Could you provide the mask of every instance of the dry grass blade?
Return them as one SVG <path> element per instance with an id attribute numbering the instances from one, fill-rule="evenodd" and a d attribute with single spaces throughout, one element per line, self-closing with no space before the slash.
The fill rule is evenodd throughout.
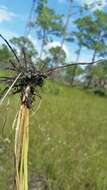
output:
<path id="1" fill-rule="evenodd" d="M 20 112 L 17 112 L 13 121 L 12 128 L 13 131 L 15 129 L 16 121 L 17 123 L 18 113 Z"/>
<path id="2" fill-rule="evenodd" d="M 40 100 L 38 104 L 36 109 L 34 109 L 36 110 L 32 112 L 32 116 L 34 116 L 38 111 L 40 107 L 42 102 L 40 98 Z"/>
<path id="3" fill-rule="evenodd" d="M 5 99 L 8 95 L 15 84 L 21 75 L 21 73 L 19 73 L 19 74 L 14 81 L 10 87 L 7 91 L 5 95 L 3 97 L 0 102 L 0 106 L 4 101 Z"/>
<path id="4" fill-rule="evenodd" d="M 16 128 L 15 145 L 15 160 L 16 168 L 15 185 L 15 190 L 28 190 L 28 177 L 27 170 L 28 154 L 28 148 L 29 136 L 28 138 L 29 130 L 28 128 L 29 124 L 29 110 L 25 105 L 21 105 L 21 107 L 18 116 L 17 124 Z"/>

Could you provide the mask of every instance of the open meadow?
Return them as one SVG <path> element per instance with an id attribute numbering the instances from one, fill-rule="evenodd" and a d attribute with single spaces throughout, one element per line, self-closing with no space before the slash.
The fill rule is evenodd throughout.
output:
<path id="1" fill-rule="evenodd" d="M 29 158 L 29 172 L 30 176 L 29 183 L 29 189 L 36 190 L 99 190 L 107 190 L 107 98 L 102 98 L 86 92 L 81 89 L 73 88 L 72 87 L 49 82 L 47 82 L 41 91 L 42 101 L 39 110 L 35 113 L 38 102 L 36 101 L 31 111 L 30 124 L 30 135 Z M 16 113 L 20 104 L 19 97 L 9 97 L 0 108 L 0 190 L 5 190 L 12 189 L 13 178 L 14 174 L 14 129 L 11 128 Z"/>

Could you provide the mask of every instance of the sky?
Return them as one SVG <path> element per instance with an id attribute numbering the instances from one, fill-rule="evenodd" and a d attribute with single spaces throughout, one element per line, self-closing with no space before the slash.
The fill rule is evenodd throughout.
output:
<path id="1" fill-rule="evenodd" d="M 28 16 L 32 5 L 32 1 L 34 0 L 0 0 L 0 33 L 2 34 L 8 39 L 12 38 L 14 36 L 19 36 L 24 34 L 26 23 Z M 74 4 L 76 5 L 80 5 L 83 6 L 85 2 L 86 3 L 90 6 L 91 6 L 91 11 L 92 11 L 98 8 L 98 9 L 102 9 L 106 10 L 107 8 L 107 0 L 74 0 Z M 58 13 L 64 13 L 66 16 L 67 8 L 66 0 L 49 0 L 49 6 L 54 8 Z M 75 52 L 77 47 L 75 43 L 72 48 L 71 45 L 67 44 L 65 44 L 64 47 L 67 53 L 69 61 L 71 59 L 75 59 Z M 91 51 L 89 54 L 85 48 L 81 56 L 81 61 L 87 61 L 89 60 L 91 56 Z M 38 48 L 39 48 L 38 43 L 38 39 L 37 41 L 36 36 L 33 35 L 31 38 L 35 43 Z M 54 45 L 59 43 L 60 42 L 56 41 L 52 44 Z M 74 11 L 76 11 L 75 8 Z M 1 40 L 0 42 L 1 44 Z"/>

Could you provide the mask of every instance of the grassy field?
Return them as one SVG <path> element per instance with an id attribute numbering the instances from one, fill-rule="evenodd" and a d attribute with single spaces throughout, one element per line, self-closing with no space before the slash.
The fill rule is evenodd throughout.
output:
<path id="1" fill-rule="evenodd" d="M 87 93 L 80 89 L 72 88 L 68 86 L 53 84 L 48 83 L 44 87 L 41 92 L 42 98 L 42 102 L 40 108 L 37 113 L 33 113 L 37 106 L 37 102 L 36 101 L 31 112 L 30 125 L 30 135 L 29 158 L 29 165 L 30 185 L 29 189 L 36 190 L 107 190 L 107 99 L 95 96 L 95 95 Z M 14 160 L 13 156 L 14 146 L 14 130 L 11 129 L 12 122 L 19 107 L 19 98 L 11 97 L 0 109 L 0 190 L 8 190 L 12 183 L 14 172 Z"/>

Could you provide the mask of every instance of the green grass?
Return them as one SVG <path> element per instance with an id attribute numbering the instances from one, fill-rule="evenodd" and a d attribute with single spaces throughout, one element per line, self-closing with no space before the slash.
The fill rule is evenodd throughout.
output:
<path id="1" fill-rule="evenodd" d="M 107 190 L 107 99 L 105 98 L 98 97 L 92 94 L 87 93 L 82 90 L 65 86 L 63 85 L 51 84 L 48 82 L 45 86 L 41 93 L 42 95 L 42 102 L 41 106 L 39 110 L 36 114 L 32 114 L 37 107 L 37 103 L 35 103 L 33 111 L 31 111 L 30 124 L 30 134 L 29 157 L 29 174 L 35 183 L 37 176 L 43 176 L 47 181 L 50 190 Z M 12 133 L 11 127 L 16 111 L 18 108 L 20 103 L 18 98 L 9 98 L 10 103 L 6 109 L 6 102 L 0 109 L 0 134 L 2 131 L 2 124 L 7 114 L 7 119 L 6 126 L 4 130 L 3 136 L 0 137 L 0 150 L 2 150 L 0 153 L 0 190 L 7 190 L 13 178 L 14 172 L 13 154 L 14 148 L 14 129 Z M 10 142 L 6 141 L 6 137 L 10 139 Z"/>

